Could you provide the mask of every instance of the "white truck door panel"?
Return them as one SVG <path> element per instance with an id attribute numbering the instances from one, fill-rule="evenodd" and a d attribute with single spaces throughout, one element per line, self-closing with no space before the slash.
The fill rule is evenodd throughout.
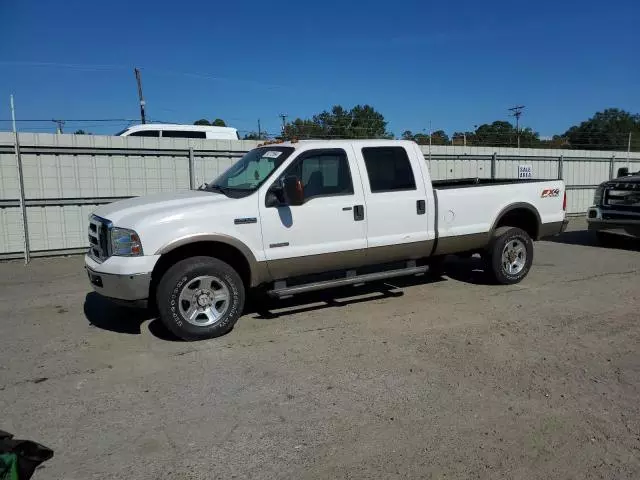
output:
<path id="1" fill-rule="evenodd" d="M 426 193 L 420 163 L 422 156 L 416 157 L 414 153 L 397 144 L 386 146 L 365 146 L 356 150 L 356 155 L 358 159 L 366 201 L 367 235 L 368 251 L 381 247 L 406 244 L 415 244 L 425 256 L 429 256 L 428 242 L 434 241 L 435 233 L 429 226 L 433 219 L 430 215 L 431 206 L 426 204 L 432 200 Z M 403 256 L 401 250 L 398 256 Z"/>
<path id="2" fill-rule="evenodd" d="M 352 149 L 335 149 L 311 150 L 301 153 L 273 184 L 279 183 L 283 177 L 294 173 L 301 179 L 305 194 L 305 203 L 297 206 L 266 207 L 264 193 L 260 198 L 260 213 L 264 248 L 270 271 L 274 278 L 278 278 L 356 266 L 363 263 L 366 240 L 366 219 L 356 221 L 355 214 L 365 204 L 357 167 Z"/>

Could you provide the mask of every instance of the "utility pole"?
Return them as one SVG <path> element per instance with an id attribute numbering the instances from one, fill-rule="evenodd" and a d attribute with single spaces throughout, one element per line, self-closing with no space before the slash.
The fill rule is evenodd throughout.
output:
<path id="1" fill-rule="evenodd" d="M 261 123 L 259 118 L 258 121 L 258 140 L 261 140 L 262 135 L 261 134 Z"/>
<path id="2" fill-rule="evenodd" d="M 63 133 L 63 129 L 65 122 L 64 120 L 60 120 L 52 119 L 52 123 L 53 122 L 57 124 L 56 129 L 56 134 L 61 134 Z"/>
<path id="3" fill-rule="evenodd" d="M 278 116 L 282 119 L 282 135 L 284 138 L 286 123 L 286 119 L 288 115 L 284 113 L 282 113 Z"/>
<path id="4" fill-rule="evenodd" d="M 518 105 L 508 109 L 513 112 L 512 114 L 516 119 L 516 124 L 517 142 L 517 146 L 518 150 L 520 147 L 520 137 L 519 120 L 523 110 L 526 107 L 523 105 Z"/>
<path id="5" fill-rule="evenodd" d="M 135 74 L 137 85 L 140 105 L 141 123 L 146 125 L 145 102 L 143 95 L 141 77 L 140 71 L 137 67 L 133 69 Z"/>

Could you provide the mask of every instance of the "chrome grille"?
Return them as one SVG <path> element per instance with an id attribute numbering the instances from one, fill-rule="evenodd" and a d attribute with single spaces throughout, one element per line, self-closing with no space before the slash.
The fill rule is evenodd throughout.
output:
<path id="1" fill-rule="evenodd" d="M 640 213 L 640 183 L 622 182 L 616 182 L 608 185 L 605 191 L 604 200 L 604 205 L 615 209 Z"/>
<path id="2" fill-rule="evenodd" d="M 110 230 L 112 225 L 110 221 L 94 215 L 92 215 L 89 222 L 88 236 L 89 242 L 89 255 L 94 259 L 99 262 L 106 260 L 110 256 L 109 247 L 109 238 Z"/>

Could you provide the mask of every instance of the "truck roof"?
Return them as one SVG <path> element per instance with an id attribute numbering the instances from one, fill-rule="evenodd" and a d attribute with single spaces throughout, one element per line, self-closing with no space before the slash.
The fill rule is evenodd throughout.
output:
<path id="1" fill-rule="evenodd" d="M 333 146 L 348 145 L 352 145 L 357 147 L 374 146 L 391 146 L 395 145 L 400 146 L 412 145 L 416 143 L 409 140 L 381 139 L 308 139 L 304 140 L 279 142 L 268 142 L 262 145 L 267 146 L 271 145 L 282 146 L 287 146 L 295 148 L 329 148 Z"/>

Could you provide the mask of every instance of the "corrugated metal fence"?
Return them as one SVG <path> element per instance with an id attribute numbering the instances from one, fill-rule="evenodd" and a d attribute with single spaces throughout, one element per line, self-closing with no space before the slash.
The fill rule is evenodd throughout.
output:
<path id="1" fill-rule="evenodd" d="M 231 165 L 247 151 L 256 146 L 255 141 L 163 139 L 128 137 L 39 134 L 20 133 L 19 139 L 24 182 L 23 195 L 25 205 L 30 253 L 35 256 L 80 252 L 85 250 L 87 242 L 87 217 L 96 206 L 123 198 L 158 192 L 189 189 L 211 180 Z M 518 165 L 531 165 L 534 178 L 564 178 L 568 186 L 569 213 L 584 213 L 591 202 L 595 187 L 629 163 L 632 170 L 640 170 L 640 154 L 619 152 L 471 147 L 427 146 L 422 148 L 434 179 L 477 177 L 518 178 Z M 24 226 L 20 204 L 21 192 L 13 134 L 2 132 L 0 136 L 0 258 L 15 258 L 24 256 Z"/>

